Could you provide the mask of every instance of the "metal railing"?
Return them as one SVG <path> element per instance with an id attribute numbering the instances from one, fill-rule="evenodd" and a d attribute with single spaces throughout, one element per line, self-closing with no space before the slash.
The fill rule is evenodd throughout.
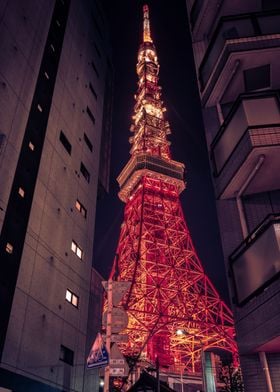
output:
<path id="1" fill-rule="evenodd" d="M 280 10 L 275 10 L 273 11 L 266 11 L 255 13 L 221 17 L 221 18 L 213 34 L 206 52 L 199 68 L 199 77 L 201 90 L 203 90 L 220 55 L 227 41 L 231 40 L 275 34 L 280 33 Z"/>

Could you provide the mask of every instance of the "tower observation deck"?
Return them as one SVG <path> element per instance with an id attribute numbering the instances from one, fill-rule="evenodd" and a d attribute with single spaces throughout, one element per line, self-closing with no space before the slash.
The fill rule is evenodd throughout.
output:
<path id="1" fill-rule="evenodd" d="M 127 328 L 124 332 L 128 334 L 128 342 L 118 345 L 126 356 L 153 362 L 158 361 L 160 366 L 173 372 L 199 372 L 201 364 L 200 357 L 202 350 L 221 349 L 237 354 L 232 314 L 206 275 L 194 248 L 182 211 L 179 195 L 185 188 L 184 173 L 184 164 L 171 159 L 169 137 L 170 131 L 169 124 L 165 117 L 165 109 L 159 84 L 159 64 L 156 49 L 151 36 L 148 5 L 143 6 L 143 38 L 138 51 L 137 74 L 139 79 L 135 102 L 130 141 L 131 145 L 131 158 L 118 177 L 120 187 L 119 198 L 126 203 L 116 255 L 111 276 L 116 280 L 132 282 L 122 304 L 127 311 L 129 320 Z"/>

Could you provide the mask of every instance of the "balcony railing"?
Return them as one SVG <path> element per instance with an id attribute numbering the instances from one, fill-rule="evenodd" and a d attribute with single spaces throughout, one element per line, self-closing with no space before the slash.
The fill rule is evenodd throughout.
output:
<path id="1" fill-rule="evenodd" d="M 219 57 L 223 51 L 227 43 L 232 44 L 237 44 L 247 38 L 254 37 L 267 36 L 280 33 L 280 13 L 279 9 L 274 11 L 270 11 L 258 13 L 246 14 L 222 17 L 215 31 L 214 32 L 207 50 L 199 68 L 199 77 L 201 89 L 203 91 L 212 72 Z M 233 47 L 232 51 L 238 51 L 238 47 Z"/>
<path id="2" fill-rule="evenodd" d="M 280 94 L 278 90 L 271 90 L 269 91 L 246 94 L 240 94 L 218 132 L 211 145 L 211 159 L 213 163 L 215 177 L 219 176 L 222 171 L 234 152 L 237 146 L 247 134 L 249 129 L 264 129 L 276 127 L 279 128 L 280 118 Z M 249 106 L 247 108 L 245 103 L 249 103 Z"/>
<path id="3" fill-rule="evenodd" d="M 255 229 L 238 247 L 229 257 L 232 272 L 233 276 L 236 295 L 236 303 L 241 306 L 260 293 L 280 276 L 280 214 L 269 214 Z"/>

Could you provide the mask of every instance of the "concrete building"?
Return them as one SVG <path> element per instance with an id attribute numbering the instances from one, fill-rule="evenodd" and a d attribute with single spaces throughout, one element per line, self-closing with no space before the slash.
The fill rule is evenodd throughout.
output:
<path id="1" fill-rule="evenodd" d="M 225 261 L 235 320 L 240 356 L 246 391 L 280 391 L 279 375 L 280 367 L 280 313 L 279 309 L 280 297 L 280 255 L 279 251 L 280 241 L 280 111 L 279 96 L 280 78 L 279 74 L 280 54 L 280 3 L 275 0 L 187 0 L 191 34 L 211 168 L 217 201 L 217 209 Z"/>
<path id="2" fill-rule="evenodd" d="M 112 72 L 111 59 L 107 22 L 102 9 L 102 2 L 85 0 L 81 1 L 61 0 L 36 1 L 0 0 L 0 224 L 0 362 L 0 390 L 29 391 L 84 391 L 85 360 L 88 353 L 88 344 L 86 340 L 90 289 L 95 208 L 98 189 L 106 189 L 108 182 Z M 101 156 L 106 158 L 99 164 Z"/>

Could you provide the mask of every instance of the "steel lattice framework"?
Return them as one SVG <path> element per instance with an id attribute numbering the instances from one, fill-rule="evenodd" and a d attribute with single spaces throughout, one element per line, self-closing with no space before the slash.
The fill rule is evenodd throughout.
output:
<path id="1" fill-rule="evenodd" d="M 119 196 L 126 204 L 122 226 L 112 274 L 117 280 L 130 281 L 131 285 L 123 301 L 129 317 L 129 323 L 125 332 L 129 337 L 128 343 L 123 343 L 120 348 L 128 356 L 144 358 L 153 362 L 157 357 L 161 366 L 166 366 L 175 371 L 183 366 L 186 371 L 195 371 L 199 369 L 201 350 L 220 348 L 236 354 L 235 335 L 231 311 L 220 298 L 212 283 L 206 275 L 192 243 L 191 237 L 184 218 L 179 198 L 180 192 L 185 188 L 184 175 L 184 165 L 171 159 L 167 136 L 170 132 L 169 124 L 165 119 L 163 103 L 161 99 L 161 89 L 158 83 L 159 66 L 155 47 L 151 38 L 148 7 L 144 6 L 144 24 L 143 41 L 140 46 L 138 54 L 137 72 L 139 79 L 132 126 L 131 149 L 131 158 L 118 178 L 120 189 Z"/>

